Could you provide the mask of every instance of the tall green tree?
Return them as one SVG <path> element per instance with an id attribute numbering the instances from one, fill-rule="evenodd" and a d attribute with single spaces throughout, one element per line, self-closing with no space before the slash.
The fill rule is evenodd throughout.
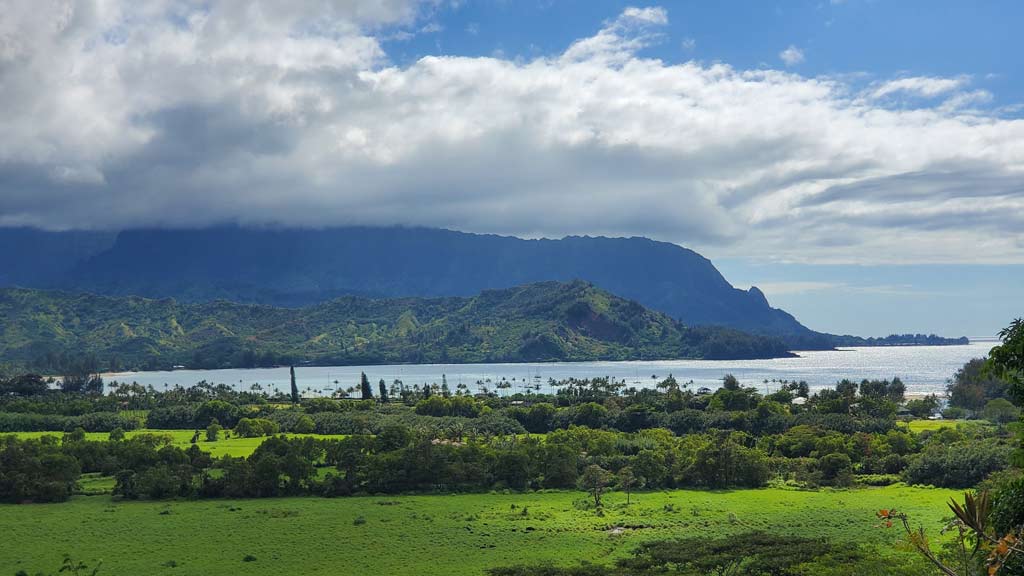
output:
<path id="1" fill-rule="evenodd" d="M 379 379 L 379 394 L 381 403 L 389 403 L 389 397 L 386 384 L 384 379 Z"/>
<path id="2" fill-rule="evenodd" d="M 290 366 L 291 399 L 292 403 L 299 404 L 299 391 L 297 386 L 294 366 Z"/>
<path id="3" fill-rule="evenodd" d="M 638 482 L 631 466 L 624 466 L 619 472 L 617 476 L 618 478 L 620 488 L 627 493 L 627 505 L 630 505 L 630 500 L 631 492 Z"/>
<path id="4" fill-rule="evenodd" d="M 363 400 L 372 400 L 373 398 L 371 386 L 367 376 L 364 371 L 361 375 L 361 396 Z"/>
<path id="5" fill-rule="evenodd" d="M 213 442 L 218 441 L 221 434 L 223 430 L 222 426 L 216 418 L 213 418 L 211 422 L 206 429 L 206 440 L 209 442 Z M 198 430 L 196 434 L 198 435 Z"/>
<path id="6" fill-rule="evenodd" d="M 584 490 L 590 493 L 594 500 L 595 507 L 601 509 L 601 498 L 613 476 L 607 470 L 596 464 L 592 464 L 585 469 L 580 481 L 580 487 Z"/>
<path id="7" fill-rule="evenodd" d="M 1006 328 L 1000 331 L 999 336 L 1003 344 L 993 348 L 990 352 L 987 369 L 1009 383 L 1010 396 L 1015 404 L 1019 406 L 1024 405 L 1024 319 L 1017 318 Z M 1024 426 L 1018 432 L 1018 438 L 1021 444 L 1015 452 L 1012 459 L 1014 464 L 1018 466 L 1024 465 Z"/>
<path id="8" fill-rule="evenodd" d="M 989 369 L 1010 384 L 1010 393 L 1017 405 L 1024 405 L 1024 319 L 1017 318 L 1006 328 L 1001 330 L 999 334 L 1002 344 L 993 348 L 990 352 L 989 359 Z"/>

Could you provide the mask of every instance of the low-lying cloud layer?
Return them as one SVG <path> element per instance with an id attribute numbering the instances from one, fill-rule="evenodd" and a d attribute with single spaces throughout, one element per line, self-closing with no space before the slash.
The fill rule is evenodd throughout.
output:
<path id="1" fill-rule="evenodd" d="M 558 54 L 524 61 L 498 58 L 427 57 L 405 67 L 391 65 L 378 37 L 395 29 L 420 30 L 427 5 L 409 0 L 167 2 L 65 1 L 5 3 L 0 34 L 0 224 L 69 228 L 118 228 L 144 226 L 198 226 L 227 222 L 257 225 L 407 224 L 534 236 L 576 234 L 647 235 L 719 254 L 820 262 L 1024 262 L 1024 121 L 970 108 L 987 98 L 968 78 L 885 77 L 864 88 L 836 78 L 810 78 L 775 69 L 744 70 L 693 61 L 676 65 L 639 56 L 670 16 L 661 8 L 631 8 Z"/>

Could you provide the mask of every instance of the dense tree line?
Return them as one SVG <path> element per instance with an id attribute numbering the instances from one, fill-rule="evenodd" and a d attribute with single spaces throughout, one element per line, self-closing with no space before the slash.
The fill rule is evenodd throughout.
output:
<path id="1" fill-rule="evenodd" d="M 862 346 L 925 346 L 966 345 L 970 340 L 966 337 L 951 338 L 939 336 L 935 334 L 907 333 L 904 334 L 893 334 L 883 337 L 870 337 L 866 338 L 848 335 L 844 336 L 832 335 L 830 340 L 833 346 L 839 347 Z"/>
<path id="2" fill-rule="evenodd" d="M 520 435 L 472 435 L 447 438 L 399 424 L 388 424 L 373 435 L 355 435 L 340 439 L 269 436 L 250 457 L 213 459 L 195 443 L 186 450 L 172 446 L 167 435 L 141 434 L 128 439 L 117 429 L 108 441 L 87 441 L 81 429 L 56 437 L 28 441 L 5 436 L 0 462 L 3 466 L 0 500 L 53 500 L 68 497 L 79 473 L 95 472 L 116 478 L 115 494 L 126 498 L 209 497 L 255 497 L 302 494 L 333 496 L 374 493 L 483 491 L 497 489 L 571 488 L 582 484 L 590 467 L 608 474 L 608 485 L 621 485 L 620 478 L 628 477 L 629 488 L 658 489 L 684 487 L 717 488 L 764 486 L 772 477 L 787 478 L 807 486 L 849 485 L 855 472 L 896 475 L 904 469 L 907 481 L 948 486 L 968 486 L 1005 467 L 1008 448 L 979 433 L 972 438 L 957 430 L 917 435 L 892 429 L 885 434 L 862 432 L 849 435 L 799 425 L 782 434 L 757 437 L 744 432 L 723 430 L 677 436 L 662 428 L 630 433 L 573 426 L 541 437 Z M 232 432 L 237 436 L 271 435 L 277 428 L 273 421 L 241 418 Z M 42 461 L 62 463 L 58 466 L 40 465 Z M 40 478 L 53 472 L 57 478 Z"/>
<path id="3" fill-rule="evenodd" d="M 66 500 L 71 494 L 81 473 L 80 463 L 52 438 L 47 440 L 22 441 L 12 436 L 0 436 L 0 501 L 8 502 L 34 501 L 47 502 Z"/>
<path id="4" fill-rule="evenodd" d="M 250 457 L 213 459 L 195 444 L 186 450 L 171 446 L 169 437 L 146 433 L 126 440 L 86 441 L 83 432 L 67 433 L 59 444 L 55 438 L 28 441 L 5 436 L 0 459 L 3 465 L 0 498 L 10 501 L 65 499 L 81 473 L 96 472 L 116 478 L 115 494 L 126 498 L 209 497 L 258 497 L 303 494 L 334 496 L 362 493 L 397 493 L 413 491 L 473 491 L 505 489 L 575 488 L 587 466 L 596 466 L 613 474 L 629 466 L 648 488 L 687 486 L 716 488 L 761 486 L 769 479 L 769 459 L 741 433 L 677 437 L 661 429 L 634 434 L 578 428 L 557 432 L 544 439 L 512 436 L 473 441 L 439 440 L 396 424 L 373 436 L 353 436 L 337 440 L 276 436 L 266 439 Z M 322 466 L 331 471 L 321 477 L 315 471 Z"/>
<path id="5" fill-rule="evenodd" d="M 696 389 L 669 376 L 651 389 L 627 388 L 623 382 L 605 378 L 556 382 L 556 394 L 473 395 L 443 386 L 408 389 L 396 382 L 393 402 L 371 396 L 364 400 L 318 398 L 292 403 L 292 395 L 206 384 L 163 391 L 111 382 L 108 395 L 52 389 L 35 377 L 18 376 L 0 383 L 0 431 L 53 430 L 69 432 L 59 446 L 46 448 L 72 458 L 83 472 L 97 472 L 118 477 L 118 493 L 126 497 L 213 496 L 257 496 L 296 493 L 334 495 L 419 491 L 566 488 L 579 485 L 585 472 L 593 465 L 617 481 L 623 473 L 630 488 L 714 487 L 761 487 L 774 478 L 805 486 L 850 485 L 859 477 L 870 483 L 906 482 L 955 487 L 973 486 L 1006 466 L 1011 445 L 1003 430 L 979 425 L 913 434 L 898 427 L 895 415 L 905 396 L 900 380 L 846 381 L 812 394 L 803 382 L 780 382 L 772 393 L 762 393 L 728 375 L 719 390 Z M 120 445 L 143 451 L 134 440 L 124 442 L 124 431 L 140 428 L 195 430 L 192 449 L 183 452 L 148 434 L 140 445 L 163 456 L 125 461 Z M 216 441 L 224 435 L 269 438 L 250 458 L 211 460 L 198 446 L 204 441 Z M 344 440 L 287 439 L 278 433 L 351 435 Z M 111 431 L 110 443 L 86 442 L 70 434 Z"/>
<path id="6" fill-rule="evenodd" d="M 409 388 L 393 385 L 391 395 L 396 401 L 384 403 L 371 395 L 369 400 L 310 398 L 291 408 L 281 408 L 292 399 L 281 392 L 271 395 L 262 390 L 236 391 L 227 386 L 203 383 L 187 388 L 178 387 L 162 392 L 149 387 L 111 383 L 108 394 L 63 393 L 43 388 L 25 388 L 0 382 L 0 415 L 0 430 L 70 430 L 80 426 L 89 431 L 109 431 L 115 428 L 202 429 L 215 417 L 220 424 L 232 428 L 240 418 L 264 418 L 276 421 L 288 433 L 299 414 L 311 415 L 317 433 L 332 434 L 372 433 L 392 420 L 412 426 L 456 425 L 485 428 L 497 433 L 544 433 L 576 425 L 632 432 L 650 428 L 667 428 L 678 434 L 724 429 L 744 431 L 756 435 L 777 433 L 796 425 L 812 425 L 848 433 L 859 431 L 885 431 L 895 426 L 895 414 L 902 395 L 902 382 L 840 382 L 834 390 L 823 390 L 809 397 L 804 383 L 784 383 L 780 390 L 766 396 L 728 376 L 719 391 L 693 390 L 670 377 L 659 383 L 659 389 L 625 388 L 624 383 L 604 378 L 556 382 L 557 394 L 519 393 L 501 398 L 495 393 L 470 395 L 466 389 L 448 390 L 445 383 L 438 387 Z M 91 414 L 104 414 L 85 423 L 69 418 Z M 807 401 L 803 406 L 792 401 L 802 395 Z M 25 415 L 55 416 L 43 420 Z"/>

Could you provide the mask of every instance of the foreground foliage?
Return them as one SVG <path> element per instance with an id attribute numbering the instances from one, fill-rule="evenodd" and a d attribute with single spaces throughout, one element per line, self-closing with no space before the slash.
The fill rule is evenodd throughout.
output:
<path id="1" fill-rule="evenodd" d="M 1020 469 L 1011 469 L 1005 473 L 993 474 L 984 482 L 990 486 L 963 496 L 963 504 L 953 499 L 948 505 L 954 516 L 944 530 L 955 534 L 955 539 L 945 544 L 940 552 L 933 549 L 924 526 L 912 527 L 910 515 L 904 510 L 882 509 L 877 513 L 887 528 L 900 523 L 911 546 L 944 576 L 1017 576 L 1024 573 L 1024 484 Z M 1000 378 L 1004 385 L 998 388 L 1006 391 L 1019 404 L 1024 403 L 1024 320 L 1018 318 L 1000 332 L 1001 344 L 992 349 L 990 357 L 980 369 L 982 375 Z M 963 472 L 977 474 L 977 469 L 985 469 L 984 463 L 972 462 Z M 1024 460 L 1024 450 L 1019 445 L 1013 459 L 1018 466 Z M 962 392 L 964 371 L 960 371 L 954 384 Z M 1017 424 L 1018 442 L 1024 441 L 1024 426 Z M 985 406 L 990 407 L 994 399 Z"/>
<path id="2" fill-rule="evenodd" d="M 567 567 L 545 566 L 522 566 L 495 568 L 488 571 L 491 576 L 641 576 L 661 574 L 684 576 L 810 576 L 849 574 L 866 575 L 914 575 L 921 567 L 906 559 L 890 560 L 883 564 L 878 562 L 873 549 L 850 543 L 836 543 L 824 538 L 750 532 L 722 538 L 697 537 L 646 542 L 633 551 L 631 556 L 618 560 L 613 566 L 589 565 Z"/>

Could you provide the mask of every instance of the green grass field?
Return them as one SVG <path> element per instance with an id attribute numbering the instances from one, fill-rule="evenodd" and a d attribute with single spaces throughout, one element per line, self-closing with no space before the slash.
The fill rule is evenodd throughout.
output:
<path id="1" fill-rule="evenodd" d="M 198 444 L 200 448 L 215 457 L 227 455 L 235 457 L 245 457 L 251 455 L 255 450 L 266 438 L 262 437 L 252 438 L 232 437 L 228 439 L 223 438 L 215 442 L 207 442 L 202 434 Z M 127 432 L 125 436 L 130 437 L 139 434 L 146 433 L 169 434 L 173 439 L 172 444 L 183 449 L 187 449 L 194 434 L 193 430 L 167 430 L 141 429 Z M 48 435 L 60 437 L 64 434 L 60 432 L 17 432 L 12 434 L 22 438 L 37 438 Z M 326 439 L 331 438 L 338 439 L 346 437 L 342 435 L 294 434 L 285 434 L 290 437 L 310 437 Z M 86 438 L 90 440 L 100 441 L 109 439 L 109 433 L 87 433 Z"/>
<path id="2" fill-rule="evenodd" d="M 985 420 L 938 420 L 916 419 L 904 423 L 900 423 L 901 426 L 904 426 L 914 433 L 919 433 L 928 430 L 932 431 L 944 428 L 955 428 L 961 424 L 974 424 L 986 426 L 992 425 Z"/>
<path id="3" fill-rule="evenodd" d="M 879 508 L 897 507 L 909 513 L 937 539 L 948 500 L 956 491 L 895 486 L 842 491 L 803 491 L 776 489 L 725 491 L 677 491 L 634 494 L 632 506 L 626 507 L 622 493 L 607 494 L 604 518 L 573 505 L 586 497 L 580 492 L 337 498 L 294 498 L 228 501 L 116 502 L 105 496 L 79 496 L 64 504 L 0 505 L 0 528 L 5 536 L 0 552 L 0 566 L 10 575 L 19 570 L 56 572 L 64 553 L 92 565 L 102 559 L 101 576 L 175 575 L 179 576 L 303 574 L 307 576 L 372 575 L 480 575 L 486 567 L 538 561 L 574 564 L 584 560 L 601 563 L 615 560 L 645 540 L 731 534 L 759 530 L 877 544 L 887 554 L 900 532 L 879 527 L 874 514 Z M 616 527 L 625 528 L 620 535 L 611 531 Z"/>

